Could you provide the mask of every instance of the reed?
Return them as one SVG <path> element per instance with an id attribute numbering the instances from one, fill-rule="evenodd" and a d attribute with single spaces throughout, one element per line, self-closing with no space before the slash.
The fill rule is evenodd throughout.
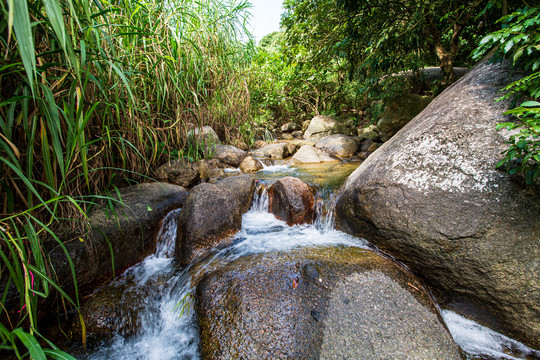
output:
<path id="1" fill-rule="evenodd" d="M 240 140 L 249 117 L 249 93 L 245 78 L 253 51 L 253 43 L 245 27 L 250 3 L 243 0 L 151 0 L 144 2 L 133 0 L 9 0 L 0 2 L 0 196 L 0 284 L 7 284 L 2 295 L 3 321 L 0 325 L 0 349 L 11 349 L 19 358 L 28 355 L 34 358 L 57 357 L 62 353 L 39 335 L 37 323 L 38 298 L 48 297 L 55 290 L 67 303 L 78 309 L 78 293 L 68 296 L 54 279 L 43 243 L 48 240 L 64 246 L 55 232 L 70 219 L 72 226 L 84 227 L 86 211 L 96 202 L 94 195 L 119 183 L 138 181 L 152 175 L 155 166 L 171 157 L 197 152 L 187 140 L 186 133 L 194 126 L 211 125 L 223 139 Z M 7 309 L 5 305 L 10 286 L 15 286 L 20 296 L 19 309 Z M 40 349 L 45 340 L 50 349 Z M 19 351 L 21 342 L 27 352 Z"/>

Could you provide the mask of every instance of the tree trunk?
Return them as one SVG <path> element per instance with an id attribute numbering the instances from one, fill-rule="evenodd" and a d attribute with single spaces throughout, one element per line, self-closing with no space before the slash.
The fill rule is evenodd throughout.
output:
<path id="1" fill-rule="evenodd" d="M 446 51 L 440 44 L 434 48 L 438 59 L 440 63 L 440 67 L 444 75 L 443 80 L 443 85 L 449 85 L 456 80 L 456 75 L 453 68 L 453 60 L 456 55 L 451 52 Z"/>

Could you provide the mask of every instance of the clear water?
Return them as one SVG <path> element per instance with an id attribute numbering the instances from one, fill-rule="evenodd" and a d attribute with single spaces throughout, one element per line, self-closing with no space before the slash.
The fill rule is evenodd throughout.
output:
<path id="1" fill-rule="evenodd" d="M 374 249 L 372 245 L 365 240 L 353 237 L 334 229 L 333 214 L 334 193 L 327 187 L 320 191 L 316 206 L 317 214 L 315 224 L 290 226 L 268 213 L 268 198 L 264 185 L 256 193 L 251 209 L 242 217 L 242 230 L 236 234 L 231 246 L 217 251 L 204 259 L 202 263 L 188 269 L 179 269 L 173 259 L 176 230 L 176 220 L 180 210 L 173 211 L 164 220 L 158 239 L 156 252 L 140 263 L 127 270 L 116 283 L 129 283 L 134 285 L 128 290 L 136 292 L 144 306 L 138 317 L 139 329 L 137 334 L 127 337 L 118 334 L 111 341 L 101 344 L 98 351 L 78 357 L 85 359 L 148 359 L 153 360 L 186 359 L 200 359 L 198 332 L 191 294 L 195 293 L 191 281 L 202 271 L 207 271 L 222 266 L 226 263 L 242 256 L 276 250 L 282 251 L 302 246 L 333 245 L 340 245 Z M 526 346 L 449 311 L 443 310 L 442 315 L 456 342 L 472 359 L 518 359 L 535 353 Z M 268 173 L 290 171 L 281 167 L 269 169 Z M 513 355 L 509 355 L 508 349 L 513 349 Z"/>

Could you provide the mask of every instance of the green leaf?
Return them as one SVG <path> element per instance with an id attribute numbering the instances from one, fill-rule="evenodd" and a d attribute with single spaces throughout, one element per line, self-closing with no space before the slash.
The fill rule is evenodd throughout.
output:
<path id="1" fill-rule="evenodd" d="M 519 106 L 524 107 L 540 107 L 540 102 L 534 101 L 527 101 L 525 102 L 524 102 Z"/>
<path id="2" fill-rule="evenodd" d="M 43 352 L 49 357 L 60 360 L 77 360 L 77 359 L 70 355 L 60 350 L 54 349 L 44 349 Z"/>
<path id="3" fill-rule="evenodd" d="M 16 335 L 21 341 L 26 348 L 27 348 L 30 355 L 33 360 L 46 360 L 46 356 L 42 348 L 34 336 L 25 332 L 20 328 L 16 328 L 12 333 Z"/>
<path id="4" fill-rule="evenodd" d="M 17 46 L 27 74 L 28 82 L 33 92 L 34 89 L 34 76 L 36 72 L 36 62 L 34 44 L 28 8 L 26 0 L 16 0 L 13 2 L 7 2 L 10 6 L 9 13 L 9 17 L 14 17 L 13 26 L 15 34 L 17 38 Z"/>

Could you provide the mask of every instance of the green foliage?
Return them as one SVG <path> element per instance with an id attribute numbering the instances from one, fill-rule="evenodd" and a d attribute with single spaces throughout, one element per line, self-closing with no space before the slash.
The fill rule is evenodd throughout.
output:
<path id="1" fill-rule="evenodd" d="M 282 21 L 287 33 L 288 41 L 295 46 L 304 46 L 309 50 L 312 62 L 325 62 L 329 59 L 346 59 L 345 65 L 352 76 L 363 78 L 377 77 L 405 70 L 414 69 L 438 62 L 450 81 L 453 74 L 452 68 L 456 59 L 468 61 L 463 54 L 469 54 L 479 33 L 488 31 L 491 25 L 495 20 L 493 7 L 482 9 L 488 0 L 464 1 L 448 1 L 386 0 L 366 1 L 338 0 L 324 0 L 315 2 L 307 0 L 289 0 L 284 2 L 285 12 Z M 484 24 L 480 29 L 478 22 Z"/>
<path id="2" fill-rule="evenodd" d="M 273 118 L 283 122 L 296 119 L 300 121 L 318 114 L 339 112 L 341 108 L 353 107 L 356 98 L 355 89 L 349 86 L 350 82 L 339 61 L 330 59 L 324 63 L 313 63 L 310 53 L 304 46 L 294 46 L 288 43 L 285 34 L 281 32 L 275 32 L 262 39 L 260 43 L 258 53 L 253 63 L 251 96 L 255 117 L 262 117 Z"/>
<path id="3" fill-rule="evenodd" d="M 523 103 L 518 107 L 508 111 L 504 114 L 513 115 L 520 121 L 516 122 L 507 122 L 498 124 L 497 129 L 505 128 L 509 130 L 514 130 L 518 129 L 519 133 L 514 133 L 507 142 L 510 146 L 504 153 L 504 157 L 496 166 L 506 168 L 511 175 L 519 172 L 525 174 L 527 183 L 532 184 L 536 178 L 540 176 L 540 103 L 535 101 L 529 101 Z"/>
<path id="4" fill-rule="evenodd" d="M 540 7 L 521 9 L 500 19 L 501 29 L 486 36 L 481 41 L 473 56 L 477 59 L 483 56 L 494 47 L 497 47 L 493 59 L 495 60 L 507 57 L 511 58 L 514 66 L 525 71 L 525 75 L 505 88 L 506 93 L 501 99 L 518 99 L 524 96 L 529 96 L 537 100 L 540 96 Z M 507 122 L 496 125 L 498 130 L 504 128 L 520 132 L 512 134 L 508 142 L 509 147 L 504 153 L 504 157 L 496 166 L 504 168 L 511 174 L 518 173 L 525 174 L 527 183 L 532 184 L 540 175 L 540 103 L 536 101 L 526 101 L 519 106 L 504 113 L 515 116 L 515 122 Z"/>
<path id="5" fill-rule="evenodd" d="M 120 182 L 124 184 L 148 178 L 151 169 L 175 153 L 181 156 L 198 154 L 198 144 L 189 143 L 186 134 L 193 127 L 212 126 L 224 138 L 241 138 L 241 125 L 250 121 L 250 102 L 245 75 L 253 54 L 253 44 L 244 27 L 249 5 L 248 1 L 184 0 L 138 2 L 134 0 L 105 1 L 68 0 L 10 0 L 0 2 L 0 185 L 0 273 L 2 317 L 0 332 L 3 349 L 12 349 L 17 357 L 68 358 L 54 348 L 48 350 L 41 347 L 44 339 L 38 335 L 38 309 L 42 301 L 55 293 L 66 304 L 78 309 L 78 291 L 72 263 L 56 230 L 66 225 L 86 231 L 86 214 L 90 206 L 104 197 L 93 195 Z M 72 270 L 75 292 L 68 295 L 56 281 L 47 253 L 51 245 L 63 248 Z M 15 308 L 6 308 L 10 286 L 19 292 L 19 301 Z M 18 350 L 22 343 L 30 353 L 24 354 Z"/>

